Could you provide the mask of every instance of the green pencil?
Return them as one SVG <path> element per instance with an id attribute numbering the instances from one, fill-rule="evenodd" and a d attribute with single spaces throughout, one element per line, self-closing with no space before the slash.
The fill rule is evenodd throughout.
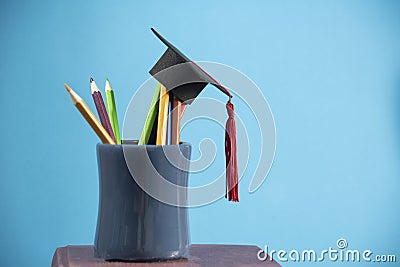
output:
<path id="1" fill-rule="evenodd" d="M 121 144 L 120 134 L 119 129 L 118 119 L 115 102 L 114 93 L 111 86 L 109 81 L 107 77 L 106 80 L 106 84 L 105 88 L 106 100 L 107 107 L 109 119 L 110 120 L 113 132 L 116 139 L 117 144 Z"/>
<path id="2" fill-rule="evenodd" d="M 160 97 L 161 84 L 157 82 L 156 88 L 151 102 L 142 132 L 138 143 L 140 145 L 144 145 L 148 144 L 151 132 L 157 116 L 159 95 Z"/>

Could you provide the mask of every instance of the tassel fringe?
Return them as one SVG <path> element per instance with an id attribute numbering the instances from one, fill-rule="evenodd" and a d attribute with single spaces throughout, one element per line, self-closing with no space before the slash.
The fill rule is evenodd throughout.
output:
<path id="1" fill-rule="evenodd" d="M 226 123 L 225 132 L 225 145 L 226 167 L 226 193 L 225 197 L 230 201 L 239 202 L 238 189 L 238 169 L 237 164 L 236 141 L 236 126 L 234 116 L 234 106 L 231 102 L 230 98 L 226 105 L 228 115 L 228 119 Z"/>

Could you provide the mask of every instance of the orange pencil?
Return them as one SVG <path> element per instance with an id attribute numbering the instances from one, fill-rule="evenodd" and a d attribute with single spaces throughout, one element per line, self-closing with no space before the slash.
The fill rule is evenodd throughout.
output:
<path id="1" fill-rule="evenodd" d="M 96 117 L 89 108 L 80 96 L 76 93 L 66 84 L 64 84 L 64 85 L 70 96 L 72 101 L 76 107 L 80 112 L 85 119 L 90 125 L 95 132 L 99 137 L 103 143 L 108 144 L 115 144 L 114 140 L 111 137 L 105 129 L 97 119 Z"/>
<path id="2" fill-rule="evenodd" d="M 182 111 L 182 105 L 180 101 L 175 97 L 173 97 L 172 106 L 172 120 L 171 124 L 172 128 L 172 144 L 179 144 L 180 142 L 180 123 Z"/>

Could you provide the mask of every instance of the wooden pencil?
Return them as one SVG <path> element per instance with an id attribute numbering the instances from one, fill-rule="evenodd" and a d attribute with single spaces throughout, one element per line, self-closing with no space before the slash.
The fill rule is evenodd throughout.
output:
<path id="1" fill-rule="evenodd" d="M 108 115 L 115 138 L 117 144 L 121 144 L 120 134 L 119 127 L 118 119 L 115 101 L 114 94 L 113 90 L 107 77 L 106 79 L 106 83 L 105 90 L 106 100 Z"/>
<path id="2" fill-rule="evenodd" d="M 160 94 L 161 84 L 157 83 L 150 105 L 146 118 L 144 126 L 138 143 L 139 145 L 154 144 L 156 143 L 156 137 L 151 140 L 154 135 L 155 137 L 154 132 L 156 133 L 158 128 L 154 126 L 157 125 L 157 120 L 156 120 L 159 109 L 159 104 Z"/>
<path id="3" fill-rule="evenodd" d="M 185 103 L 180 102 L 181 104 L 181 110 L 180 117 L 182 118 L 183 115 L 185 110 L 186 110 L 187 104 Z"/>
<path id="4" fill-rule="evenodd" d="M 172 104 L 172 120 L 171 125 L 172 129 L 171 132 L 172 138 L 171 143 L 174 144 L 179 144 L 180 142 L 180 125 L 182 110 L 182 105 L 180 101 L 175 97 L 173 97 Z"/>
<path id="5" fill-rule="evenodd" d="M 160 95 L 159 108 L 158 120 L 157 131 L 156 145 L 166 145 L 167 119 L 168 121 L 168 111 L 169 95 L 166 90 L 165 86 L 161 85 Z"/>
<path id="6" fill-rule="evenodd" d="M 167 125 L 166 140 L 166 144 L 169 145 L 173 144 L 172 143 L 172 104 L 173 98 L 172 94 L 169 98 L 168 104 L 168 108 Z"/>
<path id="7" fill-rule="evenodd" d="M 109 119 L 103 99 L 100 91 L 97 85 L 93 79 L 94 78 L 90 78 L 90 85 L 93 99 L 100 119 L 101 123 L 113 140 L 116 142 L 116 139 Z"/>
<path id="8" fill-rule="evenodd" d="M 92 128 L 99 137 L 103 143 L 108 144 L 115 144 L 115 142 L 101 124 L 80 96 L 73 91 L 67 84 L 64 84 L 64 85 L 70 96 L 73 103 L 80 112 L 82 115 Z"/>

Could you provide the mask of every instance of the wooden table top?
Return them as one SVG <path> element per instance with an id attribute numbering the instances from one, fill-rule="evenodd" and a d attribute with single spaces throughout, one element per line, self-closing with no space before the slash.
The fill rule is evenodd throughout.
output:
<path id="1" fill-rule="evenodd" d="M 228 245 L 206 244 L 194 244 L 190 246 L 190 255 L 189 259 L 182 259 L 170 261 L 156 262 L 130 262 L 106 261 L 94 257 L 93 246 L 89 245 L 75 246 L 69 246 L 57 248 L 53 257 L 52 263 L 52 267 L 138 267 L 168 267 L 172 266 L 183 267 L 203 267 L 216 266 L 239 267 L 265 266 L 272 267 L 281 267 L 278 263 L 272 260 L 261 261 L 257 259 L 257 253 L 260 249 L 259 247 L 246 245 Z"/>

